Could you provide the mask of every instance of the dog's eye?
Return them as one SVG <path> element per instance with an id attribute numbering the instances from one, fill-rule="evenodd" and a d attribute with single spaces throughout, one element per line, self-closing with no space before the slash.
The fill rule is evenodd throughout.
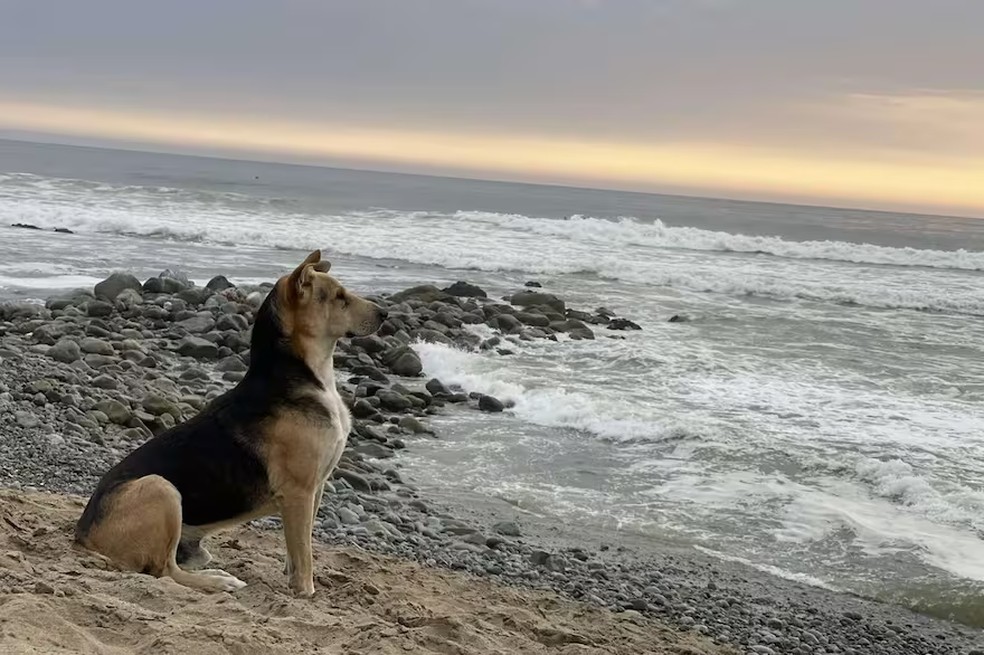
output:
<path id="1" fill-rule="evenodd" d="M 349 304 L 349 300 L 346 294 L 342 293 L 341 293 L 335 298 L 343 303 L 343 307 L 347 307 Z"/>

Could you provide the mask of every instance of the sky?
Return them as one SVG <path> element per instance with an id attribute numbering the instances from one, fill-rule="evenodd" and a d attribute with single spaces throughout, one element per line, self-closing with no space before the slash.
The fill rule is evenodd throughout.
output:
<path id="1" fill-rule="evenodd" d="M 675 193 L 984 216 L 984 3 L 980 0 L 225 0 L 173 0 L 151 3 L 122 0 L 0 0 L 0 136 L 404 171 Z"/>

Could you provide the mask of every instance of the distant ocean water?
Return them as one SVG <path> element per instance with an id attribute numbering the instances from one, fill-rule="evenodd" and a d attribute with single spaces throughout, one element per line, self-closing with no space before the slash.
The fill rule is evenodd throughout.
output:
<path id="1" fill-rule="evenodd" d="M 516 402 L 505 417 L 451 413 L 437 419 L 442 439 L 415 443 L 406 456 L 408 475 L 426 487 L 489 495 L 539 513 L 687 545 L 791 578 L 984 622 L 984 256 L 984 221 L 400 175 L 0 141 L 0 227 L 16 222 L 72 229 L 74 235 L 0 228 L 0 298 L 35 298 L 93 283 L 120 268 L 147 277 L 171 266 L 203 281 L 220 272 L 241 283 L 272 280 L 315 246 L 326 250 L 339 277 L 355 290 L 392 291 L 420 282 L 470 280 L 501 296 L 533 278 L 577 308 L 609 307 L 644 326 L 624 339 L 522 344 L 507 358 L 419 343 L 427 375 Z M 690 322 L 666 323 L 673 314 L 686 315 Z"/>

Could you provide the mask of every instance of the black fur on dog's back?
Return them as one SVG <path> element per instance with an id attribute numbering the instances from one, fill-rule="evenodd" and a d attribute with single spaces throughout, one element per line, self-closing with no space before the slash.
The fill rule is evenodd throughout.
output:
<path id="1" fill-rule="evenodd" d="M 323 414 L 327 410 L 298 392 L 303 389 L 324 388 L 318 377 L 292 350 L 278 318 L 278 288 L 274 288 L 258 311 L 252 333 L 249 370 L 238 385 L 213 401 L 195 417 L 152 438 L 132 452 L 103 476 L 76 526 L 76 541 L 83 541 L 94 524 L 100 520 L 114 491 L 126 482 L 150 475 L 159 475 L 171 482 L 181 494 L 183 523 L 194 526 L 211 524 L 241 516 L 268 501 L 271 491 L 261 453 L 263 421 L 285 406 L 313 409 Z M 321 420 L 330 421 L 332 417 L 322 415 Z"/>

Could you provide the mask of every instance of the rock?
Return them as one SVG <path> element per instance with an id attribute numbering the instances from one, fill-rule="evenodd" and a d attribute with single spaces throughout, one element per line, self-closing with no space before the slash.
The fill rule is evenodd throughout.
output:
<path id="1" fill-rule="evenodd" d="M 235 331 L 240 332 L 246 330 L 249 326 L 247 318 L 239 314 L 223 314 L 215 323 L 215 329 L 221 331 Z"/>
<path id="2" fill-rule="evenodd" d="M 446 294 L 457 297 L 473 297 L 488 298 L 487 293 L 478 286 L 462 281 L 458 281 L 443 290 Z"/>
<path id="3" fill-rule="evenodd" d="M 207 299 L 213 295 L 212 290 L 204 287 L 189 287 L 177 293 L 176 297 L 192 306 L 198 306 L 204 304 Z"/>
<path id="4" fill-rule="evenodd" d="M 428 343 L 437 343 L 445 345 L 453 345 L 453 341 L 443 334 L 435 330 L 425 328 L 417 331 L 415 336 L 421 341 Z"/>
<path id="5" fill-rule="evenodd" d="M 108 342 L 92 337 L 85 337 L 80 343 L 81 352 L 110 356 L 115 355 L 115 350 Z"/>
<path id="6" fill-rule="evenodd" d="M 79 345 L 74 341 L 63 338 L 48 349 L 47 355 L 58 362 L 67 363 L 71 363 L 82 359 L 82 353 Z"/>
<path id="7" fill-rule="evenodd" d="M 113 301 L 126 289 L 131 289 L 138 292 L 142 291 L 142 286 L 137 278 L 130 274 L 126 273 L 113 273 L 109 277 L 95 285 L 94 290 L 95 296 L 104 300 Z"/>
<path id="8" fill-rule="evenodd" d="M 238 355 L 231 355 L 219 361 L 215 367 L 217 371 L 226 372 L 244 372 L 249 369 Z"/>
<path id="9" fill-rule="evenodd" d="M 428 303 L 430 302 L 447 300 L 450 296 L 433 285 L 419 285 L 391 295 L 388 299 L 393 303 L 400 303 L 406 300 L 413 299 Z"/>
<path id="10" fill-rule="evenodd" d="M 182 413 L 177 404 L 160 395 L 151 393 L 146 395 L 141 402 L 141 406 L 149 413 L 155 416 L 160 416 L 167 413 L 177 421 L 183 420 Z"/>
<path id="11" fill-rule="evenodd" d="M 420 375 L 423 369 L 421 361 L 417 353 L 407 346 L 402 347 L 394 350 L 388 351 L 384 358 L 393 373 L 400 376 L 407 377 L 415 377 Z"/>
<path id="12" fill-rule="evenodd" d="M 205 287 L 215 292 L 219 292 L 231 288 L 236 288 L 224 275 L 217 275 L 208 281 Z"/>
<path id="13" fill-rule="evenodd" d="M 400 418 L 398 425 L 401 428 L 415 434 L 420 434 L 429 432 L 429 430 L 422 424 L 420 420 L 412 416 L 405 416 Z"/>
<path id="14" fill-rule="evenodd" d="M 114 390 L 118 388 L 119 384 L 116 379 L 108 375 L 101 375 L 92 380 L 92 385 L 98 388 L 109 390 Z"/>
<path id="15" fill-rule="evenodd" d="M 143 303 L 143 298 L 140 292 L 136 290 L 127 288 L 123 290 L 114 301 L 117 308 L 123 311 L 129 310 Z"/>
<path id="16" fill-rule="evenodd" d="M 386 459 L 396 456 L 392 449 L 375 442 L 363 442 L 353 447 L 353 450 L 368 458 L 379 459 Z"/>
<path id="17" fill-rule="evenodd" d="M 185 272 L 175 270 L 168 268 L 161 272 L 158 277 L 163 280 L 171 280 L 181 285 L 181 288 L 187 288 L 192 286 L 192 283 Z"/>
<path id="18" fill-rule="evenodd" d="M 521 534 L 519 527 L 515 522 L 509 521 L 504 521 L 494 524 L 492 529 L 497 533 L 506 536 L 519 537 Z"/>
<path id="19" fill-rule="evenodd" d="M 355 490 L 370 493 L 374 490 L 368 480 L 363 476 L 353 471 L 339 467 L 333 473 L 333 477 L 344 480 L 350 484 Z"/>
<path id="20" fill-rule="evenodd" d="M 8 320 L 27 319 L 39 317 L 46 314 L 45 307 L 39 304 L 20 301 L 22 302 L 10 302 L 0 304 L 0 320 Z"/>
<path id="21" fill-rule="evenodd" d="M 14 414 L 15 422 L 21 427 L 30 429 L 40 425 L 40 420 L 33 413 L 25 411 L 16 411 Z"/>
<path id="22" fill-rule="evenodd" d="M 565 302 L 552 294 L 530 291 L 521 291 L 510 296 L 508 300 L 511 304 L 524 307 L 545 306 L 550 308 L 562 314 L 565 312 L 566 308 Z"/>
<path id="23" fill-rule="evenodd" d="M 354 525 L 360 523 L 359 516 L 353 511 L 345 507 L 341 507 L 335 511 L 341 523 L 345 525 Z"/>
<path id="24" fill-rule="evenodd" d="M 505 404 L 493 396 L 485 395 L 484 394 L 479 397 L 478 406 L 481 411 L 493 413 L 502 412 L 505 408 Z"/>
<path id="25" fill-rule="evenodd" d="M 413 405 L 409 399 L 400 394 L 390 390 L 381 390 L 376 395 L 380 401 L 383 408 L 393 411 L 400 412 L 410 409 Z"/>
<path id="26" fill-rule="evenodd" d="M 690 318 L 684 315 L 675 314 L 669 318 L 667 322 L 673 323 L 684 322 L 689 322 Z"/>
<path id="27" fill-rule="evenodd" d="M 199 359 L 213 359 L 217 357 L 219 348 L 216 344 L 199 337 L 190 336 L 181 340 L 176 349 L 179 354 L 192 357 Z"/>
<path id="28" fill-rule="evenodd" d="M 543 566 L 551 556 L 548 552 L 540 550 L 533 550 L 530 556 L 530 561 L 533 565 L 538 566 Z"/>
<path id="29" fill-rule="evenodd" d="M 118 401 L 112 400 L 104 400 L 95 404 L 96 409 L 104 413 L 108 420 L 116 424 L 126 426 L 130 421 L 132 417 L 132 413 L 130 409 Z"/>
<path id="30" fill-rule="evenodd" d="M 207 332 L 211 330 L 215 327 L 216 323 L 210 315 L 203 314 L 199 314 L 178 322 L 177 325 L 182 328 L 193 334 L 199 334 Z"/>
<path id="31" fill-rule="evenodd" d="M 369 418 L 378 414 L 378 410 L 369 402 L 363 398 L 356 401 L 352 407 L 352 413 L 355 418 Z"/>
<path id="32" fill-rule="evenodd" d="M 12 223 L 10 227 L 25 229 L 38 230 L 43 229 L 33 224 L 21 223 L 17 223 Z"/>
<path id="33" fill-rule="evenodd" d="M 608 324 L 608 328 L 614 330 L 641 330 L 642 328 L 637 324 L 630 320 L 623 318 L 613 318 Z"/>
<path id="34" fill-rule="evenodd" d="M 425 388 L 431 395 L 436 396 L 450 395 L 451 392 L 439 379 L 433 378 L 426 383 Z"/>
<path id="35" fill-rule="evenodd" d="M 513 315 L 507 314 L 499 314 L 488 320 L 488 325 L 506 334 L 514 334 L 522 331 L 523 325 L 521 321 Z"/>
<path id="36" fill-rule="evenodd" d="M 91 300 L 86 305 L 86 314 L 91 317 L 103 317 L 111 315 L 113 312 L 114 307 L 111 303 L 100 300 Z"/>
<path id="37" fill-rule="evenodd" d="M 538 327 L 546 327 L 550 325 L 550 319 L 542 314 L 527 312 L 518 312 L 513 316 L 523 324 Z"/>
<path id="38" fill-rule="evenodd" d="M 524 284 L 525 287 L 530 288 L 542 288 L 543 285 L 540 282 L 536 281 L 526 281 Z"/>

